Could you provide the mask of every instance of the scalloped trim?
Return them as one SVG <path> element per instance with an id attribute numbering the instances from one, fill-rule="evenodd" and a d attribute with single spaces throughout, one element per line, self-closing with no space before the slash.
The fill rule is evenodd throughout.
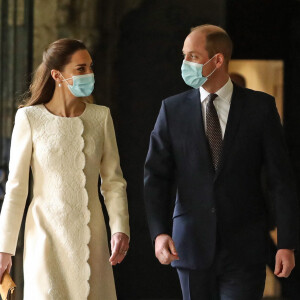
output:
<path id="1" fill-rule="evenodd" d="M 84 172 L 85 164 L 86 164 L 86 160 L 84 152 L 84 148 L 85 144 L 83 136 L 84 130 L 84 126 L 82 121 L 80 118 L 80 121 L 82 125 L 80 150 L 82 155 L 81 155 L 83 162 L 81 172 L 82 172 L 82 176 L 83 194 L 84 192 L 83 201 L 86 209 L 85 226 L 86 226 L 85 233 L 86 240 L 85 241 L 85 297 L 87 298 L 89 294 L 90 290 L 89 280 L 91 275 L 91 270 L 88 261 L 90 253 L 89 247 L 88 245 L 90 241 L 91 236 L 91 232 L 89 227 L 88 225 L 90 221 L 90 212 L 88 208 L 88 194 L 86 188 L 86 176 Z"/>

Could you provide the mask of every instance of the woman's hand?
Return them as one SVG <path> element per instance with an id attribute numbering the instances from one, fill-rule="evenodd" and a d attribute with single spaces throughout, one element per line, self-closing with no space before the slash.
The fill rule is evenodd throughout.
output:
<path id="1" fill-rule="evenodd" d="M 112 238 L 111 239 L 111 250 L 112 254 L 109 260 L 111 264 L 112 265 L 116 265 L 117 263 L 121 263 L 125 257 L 129 248 L 129 238 L 126 234 L 118 232 L 118 233 L 113 234 Z"/>
<path id="2" fill-rule="evenodd" d="M 6 270 L 7 270 L 9 274 L 12 266 L 11 254 L 0 252 L 0 281 L 1 283 L 3 274 L 5 271 Z"/>

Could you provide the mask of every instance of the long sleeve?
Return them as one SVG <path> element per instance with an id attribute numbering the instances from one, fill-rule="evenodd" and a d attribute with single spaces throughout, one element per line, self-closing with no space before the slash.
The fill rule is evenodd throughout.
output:
<path id="1" fill-rule="evenodd" d="M 170 224 L 170 204 L 172 200 L 171 193 L 172 187 L 174 180 L 174 161 L 169 136 L 167 118 L 164 102 L 163 103 L 157 119 L 154 129 L 151 134 L 149 148 L 145 164 L 144 179 L 144 197 L 149 227 L 152 240 L 154 240 L 158 234 L 171 234 Z"/>
<path id="2" fill-rule="evenodd" d="M 6 192 L 0 218 L 0 252 L 6 252 L 15 255 L 17 242 L 25 205 L 28 193 L 28 187 L 29 173 L 32 151 L 32 143 L 31 128 L 24 109 L 18 109 L 15 119 L 15 124 L 12 135 L 10 155 L 9 172 L 8 180 L 6 186 Z"/>
<path id="3" fill-rule="evenodd" d="M 126 188 L 127 184 L 123 177 L 122 171 L 120 167 L 120 162 L 112 117 L 108 108 L 104 126 L 104 136 L 103 153 L 100 166 L 101 188 L 101 192 L 104 198 L 104 202 L 108 212 L 109 218 L 109 222 L 112 236 L 115 233 L 120 232 L 124 233 L 130 237 L 128 206 L 127 201 Z"/>
<path id="4" fill-rule="evenodd" d="M 265 120 L 263 145 L 264 149 L 264 156 L 268 186 L 270 190 L 272 199 L 275 201 L 276 218 L 276 222 L 278 229 L 278 249 L 294 249 L 298 248 L 298 205 L 296 189 L 291 167 L 281 125 L 279 116 L 276 108 L 274 99 L 271 100 L 268 109 Z"/>

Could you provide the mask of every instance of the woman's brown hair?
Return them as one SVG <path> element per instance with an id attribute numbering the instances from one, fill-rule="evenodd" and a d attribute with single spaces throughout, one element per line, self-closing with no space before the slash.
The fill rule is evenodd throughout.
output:
<path id="1" fill-rule="evenodd" d="M 55 81 L 50 74 L 52 69 L 63 71 L 65 65 L 69 63 L 73 54 L 79 50 L 86 50 L 86 46 L 79 40 L 64 38 L 56 41 L 51 44 L 44 50 L 43 55 L 43 60 L 35 72 L 31 83 L 29 89 L 25 94 L 24 99 L 20 107 L 36 105 L 49 102 L 52 99 L 55 88 Z M 92 102 L 89 96 L 83 100 L 87 102 Z"/>

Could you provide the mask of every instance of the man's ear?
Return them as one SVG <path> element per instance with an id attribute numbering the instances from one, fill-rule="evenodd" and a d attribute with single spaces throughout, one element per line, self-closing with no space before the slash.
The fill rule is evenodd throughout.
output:
<path id="1" fill-rule="evenodd" d="M 216 56 L 216 67 L 217 69 L 224 65 L 225 63 L 225 58 L 223 54 L 221 53 L 217 53 Z"/>

